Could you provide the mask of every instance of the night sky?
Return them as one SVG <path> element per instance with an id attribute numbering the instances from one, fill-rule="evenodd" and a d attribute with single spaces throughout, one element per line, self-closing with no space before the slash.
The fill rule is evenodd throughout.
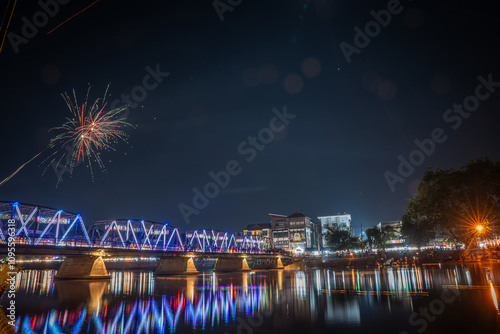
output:
<path id="1" fill-rule="evenodd" d="M 15 44 L 7 37 L 0 58 L 0 138 L 1 148 L 0 180 L 43 149 L 57 132 L 47 132 L 70 115 L 60 93 L 75 91 L 81 101 L 91 83 L 91 99 L 101 97 L 110 82 L 110 101 L 132 93 L 145 99 L 129 109 L 127 120 L 137 127 L 127 129 L 129 143 L 116 144 L 116 151 L 102 152 L 106 173 L 94 167 L 94 182 L 85 163 L 76 166 L 71 177 L 66 173 L 56 188 L 57 176 L 51 166 L 43 174 L 45 152 L 0 188 L 0 200 L 37 204 L 82 214 L 86 224 L 98 219 L 129 218 L 168 222 L 182 229 L 207 228 L 240 231 L 248 224 L 269 222 L 268 212 L 289 215 L 297 208 L 313 219 L 343 211 L 351 214 L 354 228 L 369 227 L 381 221 L 399 219 L 427 166 L 452 169 L 471 159 L 485 156 L 499 160 L 500 86 L 500 77 L 497 11 L 491 1 L 400 1 L 346 0 L 219 1 L 223 22 L 211 1 L 134 1 L 100 0 L 85 10 L 93 1 L 70 1 L 59 6 L 45 22 L 36 1 L 18 0 L 9 31 L 22 37 L 23 25 L 35 15 L 40 21 L 35 35 Z M 213 181 L 208 173 L 226 170 L 228 163 L 237 170 L 224 188 L 186 222 L 178 205 L 193 206 L 194 191 Z M 399 155 L 408 160 L 417 146 L 414 141 L 430 138 L 436 130 L 439 135 L 430 154 L 414 153 L 411 158 L 420 164 L 389 186 L 386 175 L 398 175 Z M 479 76 L 494 83 L 478 90 L 483 98 L 470 113 L 446 112 L 456 104 L 474 101 Z M 385 27 L 369 23 L 369 44 L 353 29 L 357 27 L 365 34 L 365 24 L 375 20 L 371 12 L 389 13 L 388 7 L 394 12 Z M 248 137 L 260 135 L 269 142 L 252 148 Z M 155 70 L 162 73 L 145 81 L 152 90 L 145 90 L 143 80 Z M 273 119 L 285 109 L 289 116 L 282 123 Z M 269 131 L 270 124 L 280 132 Z"/>

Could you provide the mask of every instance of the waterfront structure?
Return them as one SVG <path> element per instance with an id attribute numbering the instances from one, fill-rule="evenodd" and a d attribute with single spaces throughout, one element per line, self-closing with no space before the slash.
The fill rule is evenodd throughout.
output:
<path id="1" fill-rule="evenodd" d="M 316 227 L 312 220 L 304 214 L 297 209 L 295 212 L 288 216 L 287 219 L 289 223 L 290 235 L 290 250 L 296 251 L 297 250 L 318 250 L 314 249 L 316 245 Z"/>
<path id="2" fill-rule="evenodd" d="M 239 241 L 232 233 L 213 230 L 204 230 L 180 231 L 167 223 L 161 223 L 142 220 L 124 219 L 115 219 L 96 221 L 87 229 L 80 215 L 42 206 L 0 201 L 0 251 L 7 253 L 10 238 L 14 238 L 17 256 L 65 256 L 64 260 L 56 275 L 56 279 L 98 279 L 109 278 L 103 257 L 123 258 L 132 256 L 150 258 L 159 258 L 155 273 L 157 275 L 198 274 L 194 259 L 206 259 L 215 260 L 214 272 L 248 271 L 252 269 L 280 269 L 284 267 L 283 261 L 288 264 L 291 260 L 290 256 L 266 251 L 259 236 L 243 236 Z M 247 264 L 247 259 L 251 260 L 252 268 Z"/>
<path id="3" fill-rule="evenodd" d="M 287 217 L 286 215 L 282 215 L 269 213 L 271 226 L 271 229 L 275 229 L 276 226 L 280 224 L 285 224 L 286 226 L 287 221 Z"/>
<path id="4" fill-rule="evenodd" d="M 248 236 L 259 237 L 263 240 L 266 240 L 266 242 L 269 247 L 273 247 L 272 238 L 272 230 L 271 225 L 270 223 L 266 223 L 264 224 L 253 224 L 249 225 L 244 229 L 243 230 L 243 236 Z"/>
<path id="5" fill-rule="evenodd" d="M 318 243 L 317 239 L 318 229 L 316 224 L 307 216 L 297 209 L 293 213 L 288 216 L 273 214 L 269 214 L 271 221 L 271 225 L 273 233 L 273 243 L 274 247 L 291 251 L 301 252 L 306 250 L 313 251 L 318 250 Z"/>
<path id="6" fill-rule="evenodd" d="M 329 227 L 337 226 L 341 228 L 350 229 L 351 227 L 351 215 L 345 212 L 343 213 L 337 213 L 336 215 L 324 216 L 318 217 L 320 224 L 320 234 L 323 234 L 321 239 L 321 248 L 324 248 L 326 244 L 326 239 L 324 234 Z"/>
<path id="7" fill-rule="evenodd" d="M 290 250 L 290 232 L 288 227 L 287 227 L 285 222 L 281 222 L 276 224 L 275 227 L 272 231 L 272 239 L 273 247 L 278 249 L 289 250 Z"/>
<path id="8" fill-rule="evenodd" d="M 272 232 L 271 236 L 272 242 L 274 248 L 286 250 L 290 250 L 290 237 L 287 219 L 287 215 L 282 215 L 269 213 L 270 219 L 270 223 Z"/>

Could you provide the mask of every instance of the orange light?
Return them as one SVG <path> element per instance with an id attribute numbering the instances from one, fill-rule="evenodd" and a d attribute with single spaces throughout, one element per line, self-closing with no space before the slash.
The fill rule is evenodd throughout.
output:
<path id="1" fill-rule="evenodd" d="M 481 225 L 479 225 L 475 228 L 479 231 L 482 231 L 483 230 L 483 226 Z"/>

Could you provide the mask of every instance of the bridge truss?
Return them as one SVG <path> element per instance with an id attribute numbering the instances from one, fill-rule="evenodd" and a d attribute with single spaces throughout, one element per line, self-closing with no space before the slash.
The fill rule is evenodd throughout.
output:
<path id="1" fill-rule="evenodd" d="M 100 247 L 125 248 L 157 250 L 174 250 L 181 251 L 185 249 L 178 229 L 166 223 L 165 224 L 143 220 L 121 219 L 97 221 L 91 225 L 90 230 L 94 244 Z"/>
<path id="2" fill-rule="evenodd" d="M 0 202 L 0 236 L 1 242 L 7 242 L 9 237 L 15 237 L 16 243 L 23 243 L 33 245 L 45 244 L 61 246 L 66 245 L 83 246 L 90 247 L 91 243 L 84 223 L 80 215 L 42 206 L 26 204 L 21 204 L 17 202 Z"/>
<path id="3" fill-rule="evenodd" d="M 236 236 L 228 232 L 213 230 L 193 230 L 185 232 L 185 243 L 188 248 L 195 251 L 210 252 L 255 252 L 262 251 L 269 248 L 267 239 L 254 236 Z"/>
<path id="4" fill-rule="evenodd" d="M 81 215 L 42 206 L 12 202 L 0 202 L 0 243 L 7 243 L 9 237 L 14 236 L 16 244 L 96 247 L 146 250 L 179 251 L 210 252 L 258 252 L 266 250 L 269 246 L 268 239 L 255 236 L 237 236 L 228 232 L 213 230 L 199 230 L 181 231 L 177 228 L 168 224 L 142 220 L 122 219 L 103 220 L 92 223 L 87 231 Z"/>

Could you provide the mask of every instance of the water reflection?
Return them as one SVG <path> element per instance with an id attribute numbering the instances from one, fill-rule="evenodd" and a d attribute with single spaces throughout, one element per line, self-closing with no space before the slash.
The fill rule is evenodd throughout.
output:
<path id="1" fill-rule="evenodd" d="M 108 281 L 56 281 L 54 284 L 58 295 L 59 303 L 68 307 L 78 307 L 83 304 L 84 304 L 88 311 L 92 312 L 99 309 L 100 304 L 105 290 L 109 284 Z"/>
<path id="2" fill-rule="evenodd" d="M 111 275 L 110 287 L 110 291 L 116 296 L 125 295 L 133 295 L 137 296 L 152 295 L 154 292 L 154 276 L 152 272 L 139 273 L 135 272 L 112 272 Z"/>
<path id="3" fill-rule="evenodd" d="M 235 334 L 242 322 L 258 318 L 265 314 L 271 330 L 288 329 L 293 330 L 302 326 L 333 327 L 357 327 L 370 326 L 370 322 L 381 323 L 387 320 L 407 327 L 408 316 L 422 304 L 444 288 L 463 289 L 487 294 L 490 310 L 498 314 L 498 286 L 500 282 L 499 267 L 485 267 L 478 265 L 469 267 L 461 266 L 442 268 L 397 268 L 366 270 L 256 271 L 251 273 L 219 274 L 209 272 L 194 276 L 154 277 L 152 273 L 126 272 L 113 272 L 109 281 L 53 281 L 55 271 L 24 270 L 17 275 L 17 329 L 25 333 L 59 333 L 63 332 L 80 333 L 137 333 L 141 332 L 169 333 L 210 329 L 215 332 L 226 332 L 229 327 Z M 479 308 L 484 298 L 476 298 Z M 469 298 L 467 307 L 471 307 Z"/>

